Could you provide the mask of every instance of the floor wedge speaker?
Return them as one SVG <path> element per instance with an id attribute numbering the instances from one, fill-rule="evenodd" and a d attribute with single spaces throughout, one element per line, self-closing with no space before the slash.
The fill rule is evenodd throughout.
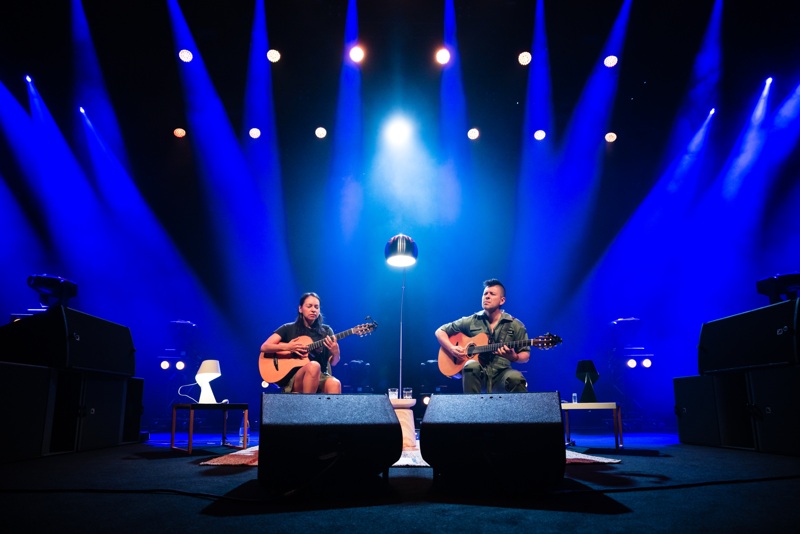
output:
<path id="1" fill-rule="evenodd" d="M 420 426 L 420 451 L 423 458 L 434 470 L 434 480 L 453 483 L 464 489 L 464 483 L 482 488 L 492 484 L 512 491 L 529 489 L 536 491 L 552 488 L 560 483 L 564 476 L 566 459 L 564 431 L 559 392 L 535 392 L 506 394 L 432 394 Z"/>
<path id="2" fill-rule="evenodd" d="M 285 494 L 307 490 L 318 492 L 320 488 L 336 488 L 380 475 L 388 470 L 402 455 L 402 428 L 387 395 L 368 395 L 350 394 L 334 395 L 312 394 L 263 394 L 259 443 L 258 479 L 262 486 L 273 492 Z"/>

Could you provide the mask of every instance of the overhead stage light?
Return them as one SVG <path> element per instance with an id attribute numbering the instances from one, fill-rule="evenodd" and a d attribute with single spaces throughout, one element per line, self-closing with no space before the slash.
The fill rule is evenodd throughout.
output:
<path id="1" fill-rule="evenodd" d="M 365 54 L 364 50 L 359 46 L 355 46 L 350 49 L 349 56 L 352 61 L 356 63 L 360 63 L 364 60 Z"/>

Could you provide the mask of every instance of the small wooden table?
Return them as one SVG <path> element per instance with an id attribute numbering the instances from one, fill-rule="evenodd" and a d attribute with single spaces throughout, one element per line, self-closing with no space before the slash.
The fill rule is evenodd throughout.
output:
<path id="1" fill-rule="evenodd" d="M 611 410 L 612 412 L 615 442 L 615 448 L 618 449 L 624 446 L 623 441 L 621 408 L 617 402 L 593 402 L 577 403 L 561 402 L 561 408 L 564 413 L 564 421 L 566 438 L 566 442 L 571 444 L 569 421 L 569 412 L 573 410 Z"/>
<path id="2" fill-rule="evenodd" d="M 243 449 L 247 448 L 248 431 L 249 427 L 248 416 L 249 412 L 247 403 L 187 403 L 185 404 L 174 404 L 172 412 L 171 448 L 191 453 L 193 440 L 194 426 L 194 412 L 199 410 L 223 411 L 222 445 L 238 449 Z M 227 441 L 227 422 L 229 410 L 240 410 L 243 412 L 244 424 L 242 443 L 239 447 Z M 189 410 L 188 443 L 186 449 L 175 446 L 175 442 L 177 415 L 178 410 Z"/>

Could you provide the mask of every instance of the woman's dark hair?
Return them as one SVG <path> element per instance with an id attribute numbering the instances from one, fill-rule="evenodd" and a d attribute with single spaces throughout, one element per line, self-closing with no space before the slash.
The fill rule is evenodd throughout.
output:
<path id="1" fill-rule="evenodd" d="M 311 328 L 323 334 L 327 333 L 323 328 L 323 315 L 320 308 L 320 312 L 315 321 L 311 326 Z M 321 302 L 321 300 L 318 294 L 314 292 L 307 292 L 300 296 L 299 304 L 302 308 L 306 299 L 310 297 L 314 297 Z M 303 317 L 302 313 L 298 310 L 298 315 L 295 322 L 298 326 L 304 326 Z"/>

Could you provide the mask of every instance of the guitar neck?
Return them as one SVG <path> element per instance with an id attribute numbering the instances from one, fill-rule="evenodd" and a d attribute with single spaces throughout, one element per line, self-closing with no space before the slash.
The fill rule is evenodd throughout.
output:
<path id="1" fill-rule="evenodd" d="M 542 346 L 546 344 L 544 340 L 537 338 L 529 339 L 520 340 L 504 343 L 497 343 L 481 346 L 472 346 L 468 348 L 468 354 L 470 355 L 488 352 L 493 352 L 504 346 L 515 349 L 527 346 Z"/>
<path id="2" fill-rule="evenodd" d="M 324 338 L 307 345 L 309 351 L 314 351 L 318 349 L 324 345 Z M 345 331 L 333 335 L 338 340 L 353 334 L 355 330 L 352 328 Z"/>

